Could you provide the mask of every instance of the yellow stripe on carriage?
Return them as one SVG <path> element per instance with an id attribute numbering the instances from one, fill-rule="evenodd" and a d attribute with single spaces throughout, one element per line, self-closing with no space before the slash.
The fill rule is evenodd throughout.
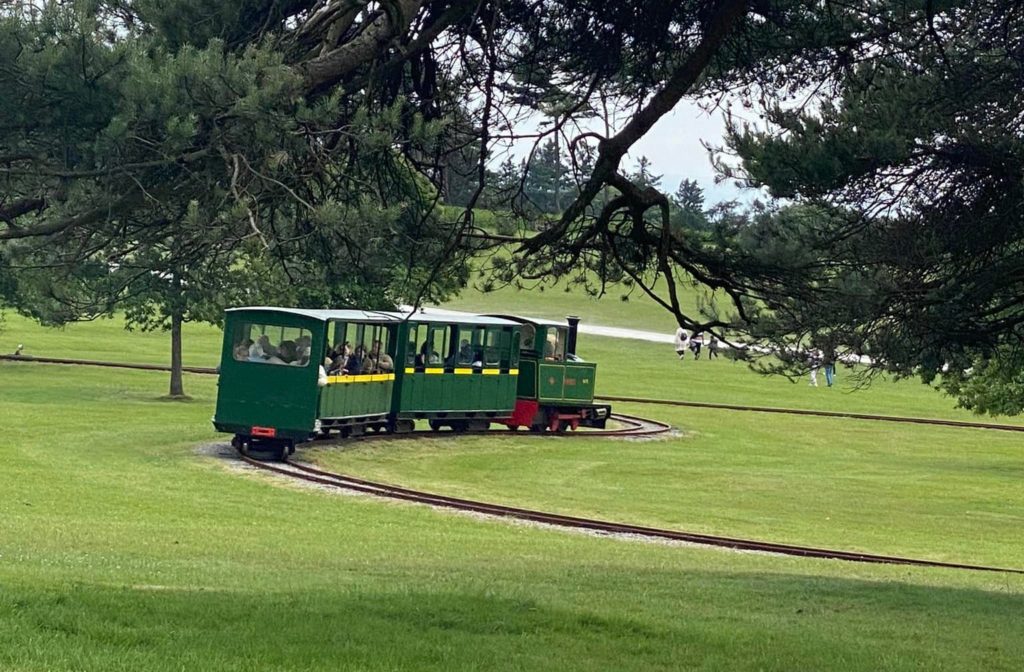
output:
<path id="1" fill-rule="evenodd" d="M 349 375 L 337 375 L 328 377 L 328 384 L 341 384 L 370 382 L 380 382 L 393 381 L 395 378 L 395 374 L 391 373 L 385 374 L 371 374 Z"/>
<path id="2" fill-rule="evenodd" d="M 482 370 L 483 375 L 497 375 L 501 374 L 500 369 L 483 369 L 483 372 Z"/>
<path id="3" fill-rule="evenodd" d="M 407 374 L 411 374 L 415 373 L 415 368 L 413 367 L 406 367 L 404 371 L 406 375 Z"/>
<path id="4" fill-rule="evenodd" d="M 432 367 L 430 368 L 425 368 L 424 371 L 426 374 L 430 374 L 435 375 L 444 373 L 444 367 Z"/>
<path id="5" fill-rule="evenodd" d="M 508 375 L 516 375 L 516 377 L 519 373 L 519 369 L 509 369 L 508 373 L 510 374 Z"/>
<path id="6" fill-rule="evenodd" d="M 474 372 L 472 368 L 460 368 L 454 368 L 454 373 L 458 375 L 470 375 Z"/>

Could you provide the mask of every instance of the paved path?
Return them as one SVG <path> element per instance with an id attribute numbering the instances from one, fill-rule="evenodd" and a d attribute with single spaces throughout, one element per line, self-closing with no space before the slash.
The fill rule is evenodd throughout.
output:
<path id="1" fill-rule="evenodd" d="M 616 338 L 630 339 L 665 344 L 674 344 L 674 335 L 657 332 L 625 328 L 601 326 L 589 324 L 582 322 L 579 326 L 579 333 Z M 450 310 L 431 306 L 422 308 L 421 312 L 427 315 L 452 316 L 472 315 L 473 313 Z M 403 311 L 409 311 L 412 307 L 405 305 L 398 307 Z"/>

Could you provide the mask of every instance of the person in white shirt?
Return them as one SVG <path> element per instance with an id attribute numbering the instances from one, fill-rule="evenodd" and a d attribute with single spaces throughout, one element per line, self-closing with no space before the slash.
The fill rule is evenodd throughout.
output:
<path id="1" fill-rule="evenodd" d="M 675 331 L 674 344 L 675 350 L 680 360 L 683 360 L 689 341 L 689 337 L 686 331 L 681 326 Z"/>

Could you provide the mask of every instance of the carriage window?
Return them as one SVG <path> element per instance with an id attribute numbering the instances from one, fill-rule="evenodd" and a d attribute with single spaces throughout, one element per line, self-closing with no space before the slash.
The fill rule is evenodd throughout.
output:
<path id="1" fill-rule="evenodd" d="M 237 361 L 245 361 L 268 364 L 298 366 L 307 366 L 310 360 L 312 337 L 308 330 L 297 327 L 247 323 L 243 323 L 236 330 L 233 343 L 233 358 Z"/>
<path id="2" fill-rule="evenodd" d="M 443 354 L 447 352 L 449 348 L 450 332 L 450 327 L 446 325 L 444 326 L 431 326 L 428 339 L 424 342 L 424 346 L 421 353 L 426 361 L 426 365 L 430 366 L 434 366 L 442 364 Z"/>
<path id="3" fill-rule="evenodd" d="M 499 328 L 487 328 L 484 352 L 484 363 L 489 366 L 495 366 L 500 364 L 500 354 L 501 332 Z"/>
<path id="4" fill-rule="evenodd" d="M 482 366 L 484 359 L 484 352 L 486 336 L 486 328 L 482 326 L 473 328 L 472 345 L 472 364 Z"/>
<path id="5" fill-rule="evenodd" d="M 521 343 L 520 350 L 531 352 L 535 349 L 535 340 L 536 330 L 533 324 L 523 324 L 521 328 Z"/>
<path id="6" fill-rule="evenodd" d="M 458 365 L 471 364 L 473 360 L 473 346 L 471 340 L 473 337 L 473 329 L 470 327 L 460 327 L 458 331 L 459 335 L 459 347 L 456 356 L 456 362 Z"/>
<path id="7" fill-rule="evenodd" d="M 566 328 L 560 328 L 550 327 L 546 329 L 546 340 L 544 344 L 544 358 L 548 360 L 562 361 L 564 358 L 564 351 L 566 335 Z"/>
<path id="8" fill-rule="evenodd" d="M 427 329 L 426 325 L 421 324 L 417 325 L 410 325 L 408 333 L 408 339 L 406 357 L 406 366 L 424 366 L 424 362 L 421 356 L 422 352 L 422 346 L 425 342 Z"/>
<path id="9" fill-rule="evenodd" d="M 521 346 L 520 343 L 521 333 L 517 330 L 513 330 L 512 335 L 512 348 L 511 353 L 510 368 L 518 368 L 520 357 L 520 350 Z"/>

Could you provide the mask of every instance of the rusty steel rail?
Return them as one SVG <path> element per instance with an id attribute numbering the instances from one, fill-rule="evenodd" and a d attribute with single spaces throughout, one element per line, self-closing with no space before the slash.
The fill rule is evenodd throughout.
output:
<path id="1" fill-rule="evenodd" d="M 47 357 L 40 357 L 25 355 L 4 354 L 0 356 L 0 360 L 23 362 L 55 364 L 91 366 L 169 372 L 172 367 L 165 365 L 138 363 L 131 363 Z M 190 373 L 214 375 L 218 373 L 217 368 L 207 367 L 182 366 L 182 370 Z"/>
<path id="2" fill-rule="evenodd" d="M 335 473 L 291 461 L 282 464 L 263 462 L 240 453 L 241 459 L 258 469 L 318 484 L 380 497 L 497 517 L 510 518 L 561 527 L 611 534 L 619 534 L 684 542 L 706 546 L 807 558 L 841 560 L 851 562 L 913 566 L 1017 574 L 1024 575 L 1024 570 L 1018 569 L 847 551 L 666 529 L 625 523 L 571 516 L 436 494 Z"/>
<path id="3" fill-rule="evenodd" d="M 900 423 L 907 423 L 964 428 L 985 429 L 1018 432 L 1024 432 L 1024 426 L 970 421 L 960 421 L 931 418 L 869 414 L 849 412 L 799 409 L 780 407 L 752 406 L 707 402 L 699 402 L 657 399 L 638 397 L 595 395 L 595 399 L 628 403 L 725 410 L 840 418 Z"/>

